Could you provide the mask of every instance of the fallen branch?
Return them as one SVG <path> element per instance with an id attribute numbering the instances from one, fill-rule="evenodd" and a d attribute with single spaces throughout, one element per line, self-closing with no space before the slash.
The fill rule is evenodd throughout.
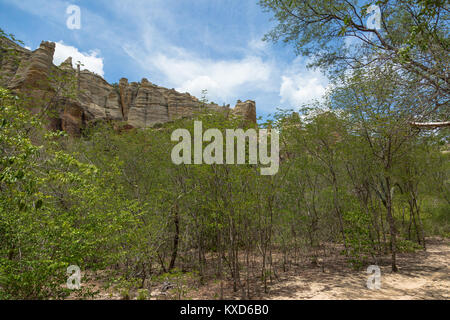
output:
<path id="1" fill-rule="evenodd" d="M 446 127 L 450 127 L 450 121 L 446 121 L 444 122 L 411 122 L 410 125 L 414 127 L 425 128 L 433 128 Z"/>

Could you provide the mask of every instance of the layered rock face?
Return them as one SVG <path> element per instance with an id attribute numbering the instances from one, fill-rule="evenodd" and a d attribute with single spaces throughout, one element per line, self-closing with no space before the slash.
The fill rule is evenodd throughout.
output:
<path id="1" fill-rule="evenodd" d="M 234 109 L 212 103 L 205 104 L 188 93 L 182 93 L 155 85 L 144 78 L 141 82 L 129 82 L 123 77 L 118 84 L 112 85 L 96 74 L 85 70 L 81 71 L 73 69 L 71 57 L 59 66 L 54 66 L 52 62 L 56 44 L 49 42 L 42 42 L 39 48 L 34 51 L 29 51 L 6 39 L 0 39 L 0 85 L 5 86 L 14 91 L 24 93 L 31 97 L 38 110 L 55 105 L 57 114 L 53 116 L 50 122 L 50 129 L 63 129 L 71 135 L 79 135 L 81 131 L 89 122 L 102 121 L 117 121 L 124 122 L 130 128 L 139 128 L 150 127 L 159 123 L 163 123 L 183 117 L 190 117 L 202 108 L 231 115 L 241 116 L 247 121 L 256 123 L 256 107 L 254 101 L 238 102 Z M 14 56 L 6 53 L 6 48 L 15 52 Z"/>
<path id="2" fill-rule="evenodd" d="M 251 122 L 256 123 L 256 105 L 254 101 L 248 100 L 242 103 L 239 99 L 233 111 L 235 115 L 238 115 L 242 117 L 246 120 Z"/>

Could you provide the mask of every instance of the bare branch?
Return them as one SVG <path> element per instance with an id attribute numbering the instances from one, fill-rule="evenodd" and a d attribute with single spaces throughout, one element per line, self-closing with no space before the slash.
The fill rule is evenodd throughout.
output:
<path id="1" fill-rule="evenodd" d="M 410 125 L 414 127 L 423 128 L 435 128 L 446 127 L 450 127 L 450 121 L 445 121 L 443 122 L 410 122 Z"/>

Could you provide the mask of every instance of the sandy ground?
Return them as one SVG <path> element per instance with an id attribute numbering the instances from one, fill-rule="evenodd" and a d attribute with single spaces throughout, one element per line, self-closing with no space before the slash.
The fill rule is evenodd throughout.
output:
<path id="1" fill-rule="evenodd" d="M 450 275 L 449 271 L 450 259 L 450 239 L 428 238 L 427 243 L 427 250 L 413 253 L 403 253 L 398 255 L 398 264 L 399 270 L 396 274 L 391 272 L 389 256 L 384 257 L 379 263 L 381 274 L 381 288 L 377 290 L 371 290 L 367 288 L 367 280 L 370 275 L 366 273 L 366 269 L 355 271 L 348 264 L 343 256 L 329 256 L 315 267 L 307 263 L 303 263 L 282 274 L 278 274 L 278 278 L 269 284 L 269 292 L 265 294 L 260 281 L 258 281 L 257 293 L 249 299 L 284 300 L 343 300 L 356 299 L 399 300 L 424 299 L 441 299 L 448 300 L 450 296 Z M 190 289 L 186 299 L 218 299 L 221 290 L 218 282 L 211 282 L 202 286 Z M 100 284 L 96 282 L 89 283 L 99 291 L 93 299 L 109 300 L 124 299 L 123 295 L 116 290 L 102 289 Z M 230 300 L 237 300 L 242 299 L 240 292 L 233 292 L 231 279 L 228 283 L 224 283 L 223 298 Z M 150 292 L 150 299 L 171 299 L 166 294 L 162 294 L 158 289 L 162 284 L 154 284 Z M 135 294 L 127 299 L 137 299 Z M 78 299 L 73 296 L 68 299 Z"/>
<path id="2" fill-rule="evenodd" d="M 398 259 L 399 273 L 392 273 L 389 265 L 380 266 L 381 272 L 381 288 L 377 290 L 368 290 L 367 285 L 368 275 L 365 270 L 352 272 L 330 268 L 325 268 L 324 272 L 318 268 L 302 270 L 301 274 L 279 282 L 271 287 L 271 292 L 263 298 L 265 299 L 314 300 L 369 299 L 408 300 L 413 299 L 443 299 L 448 300 L 450 296 L 450 275 L 449 271 L 450 259 L 450 244 L 448 240 L 430 239 L 426 252 L 419 252 L 399 255 Z"/>

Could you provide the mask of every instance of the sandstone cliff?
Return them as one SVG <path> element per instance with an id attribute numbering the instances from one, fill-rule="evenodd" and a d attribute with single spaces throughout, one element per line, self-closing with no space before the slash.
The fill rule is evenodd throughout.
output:
<path id="1" fill-rule="evenodd" d="M 124 123 L 130 128 L 138 128 L 149 127 L 159 123 L 164 123 L 182 117 L 189 117 L 201 108 L 205 108 L 230 115 L 237 115 L 242 117 L 247 121 L 256 123 L 256 107 L 254 101 L 238 102 L 234 109 L 212 103 L 205 104 L 188 93 L 182 93 L 155 85 L 144 78 L 141 82 L 129 82 L 124 78 L 120 79 L 119 84 L 111 85 L 100 76 L 86 70 L 75 70 L 72 66 L 72 61 L 70 57 L 59 66 L 53 65 L 53 57 L 55 49 L 55 44 L 51 42 L 42 42 L 38 50 L 30 51 L 6 39 L 0 39 L 0 84 L 14 91 L 23 93 L 31 98 L 36 109 L 48 108 L 55 105 L 55 114 L 51 118 L 50 129 L 62 129 L 72 135 L 79 135 L 81 131 L 88 123 L 98 121 L 119 121 Z M 15 54 L 5 54 L 7 49 Z"/>

